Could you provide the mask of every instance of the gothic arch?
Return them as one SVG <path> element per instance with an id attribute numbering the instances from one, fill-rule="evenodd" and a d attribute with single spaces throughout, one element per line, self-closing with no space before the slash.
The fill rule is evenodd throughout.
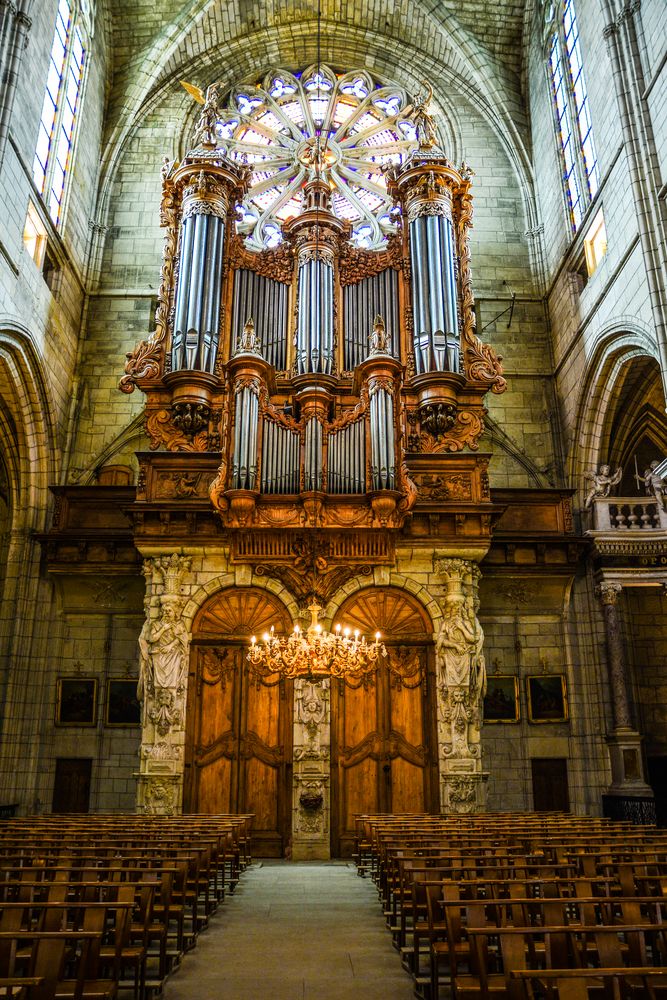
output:
<path id="1" fill-rule="evenodd" d="M 606 450 L 609 445 L 610 421 L 616 389 L 627 372 L 627 367 L 638 359 L 650 358 L 660 363 L 658 348 L 652 331 L 629 318 L 625 323 L 622 319 L 602 331 L 582 379 L 569 464 L 570 481 L 581 489 L 584 482 L 584 474 L 607 460 Z"/>

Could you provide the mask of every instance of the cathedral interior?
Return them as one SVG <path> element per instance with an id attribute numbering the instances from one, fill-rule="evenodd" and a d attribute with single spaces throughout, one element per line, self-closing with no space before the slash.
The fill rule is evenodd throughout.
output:
<path id="1" fill-rule="evenodd" d="M 19 815 L 55 812 L 254 813 L 256 855 L 310 859 L 350 856 L 358 812 L 469 813 L 547 810 L 667 823 L 667 8 L 662 0 L 320 0 L 157 0 L 0 0 L 0 812 Z M 310 615 L 333 649 L 327 675 L 277 669 L 269 653 L 296 624 L 308 638 Z M 338 625 L 358 631 L 377 659 L 368 674 L 345 673 Z"/>

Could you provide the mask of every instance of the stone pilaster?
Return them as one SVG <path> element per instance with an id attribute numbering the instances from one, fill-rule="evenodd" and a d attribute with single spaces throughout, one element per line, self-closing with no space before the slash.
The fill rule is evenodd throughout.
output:
<path id="1" fill-rule="evenodd" d="M 137 811 L 150 814 L 169 815 L 181 812 L 182 806 L 186 709 L 190 634 L 180 617 L 184 604 L 183 575 L 190 570 L 191 558 L 174 553 L 145 560 L 143 570 L 147 584 L 145 603 L 146 619 L 139 639 L 140 657 L 140 673 L 138 696 L 142 703 L 142 735 L 138 781 Z"/>
<path id="2" fill-rule="evenodd" d="M 612 783 L 606 794 L 631 799 L 653 797 L 653 791 L 645 781 L 641 746 L 642 736 L 633 725 L 628 690 L 628 682 L 625 647 L 620 623 L 618 599 L 623 587 L 617 583 L 604 581 L 596 588 L 596 594 L 601 603 L 605 621 L 605 635 L 614 727 L 608 738 L 612 776 Z"/>
<path id="3" fill-rule="evenodd" d="M 292 832 L 292 856 L 294 860 L 324 860 L 330 858 L 330 680 L 324 679 L 316 682 L 305 679 L 297 679 L 294 683 L 293 780 Z"/>
<path id="4" fill-rule="evenodd" d="M 444 616 L 436 641 L 437 720 L 441 810 L 446 813 L 469 813 L 481 811 L 484 806 L 484 776 L 482 772 L 481 727 L 486 679 L 485 662 L 483 652 L 483 631 L 477 618 L 479 567 L 473 561 L 455 558 L 437 558 L 434 565 L 435 571 L 445 579 L 447 588 L 443 601 Z"/>

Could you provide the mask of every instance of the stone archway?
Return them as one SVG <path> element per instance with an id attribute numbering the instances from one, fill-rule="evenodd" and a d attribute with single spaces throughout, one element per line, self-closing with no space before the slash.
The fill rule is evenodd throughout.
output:
<path id="1" fill-rule="evenodd" d="M 355 813 L 382 812 L 421 812 L 438 811 L 438 768 L 433 641 L 433 625 L 426 611 L 414 596 L 397 587 L 369 587 L 356 592 L 341 607 L 335 618 L 369 636 L 381 631 L 389 656 L 378 669 L 373 683 L 353 685 L 334 680 L 331 692 L 331 818 L 332 854 L 345 857 L 353 851 Z"/>
<path id="2" fill-rule="evenodd" d="M 281 601 L 263 588 L 230 588 L 212 595 L 197 613 L 193 623 L 187 703 L 185 757 L 184 808 L 186 812 L 216 813 L 229 811 L 255 813 L 253 839 L 257 856 L 282 856 L 290 837 L 292 748 L 293 684 L 285 681 L 259 681 L 247 671 L 246 648 L 251 635 L 264 633 L 273 625 L 278 633 L 291 631 L 291 618 Z"/>

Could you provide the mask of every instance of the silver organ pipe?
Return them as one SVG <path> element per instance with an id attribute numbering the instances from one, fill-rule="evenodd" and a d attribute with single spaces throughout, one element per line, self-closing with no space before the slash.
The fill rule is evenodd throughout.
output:
<path id="1" fill-rule="evenodd" d="M 257 444 L 259 403 L 257 386 L 240 385 L 236 387 L 235 402 L 234 450 L 232 464 L 232 489 L 255 489 L 257 474 Z"/>
<path id="2" fill-rule="evenodd" d="M 363 418 L 329 435 L 328 446 L 327 484 L 329 493 L 338 494 L 362 494 L 365 490 L 365 427 Z"/>
<path id="3" fill-rule="evenodd" d="M 313 418 L 307 422 L 305 430 L 304 482 L 304 489 L 308 491 L 322 489 L 322 446 L 323 442 L 322 427 L 319 421 Z"/>
<path id="4" fill-rule="evenodd" d="M 193 370 L 213 372 L 216 360 L 221 302 L 221 281 L 224 235 L 224 221 L 216 215 L 200 214 L 194 212 L 183 221 L 181 235 L 181 250 L 175 308 L 175 320 L 172 347 L 172 370 Z"/>
<path id="5" fill-rule="evenodd" d="M 417 372 L 459 370 L 459 344 L 453 234 L 451 220 L 445 215 L 429 215 L 415 217 L 409 224 L 412 284 L 415 359 Z"/>
<path id="6" fill-rule="evenodd" d="M 265 419 L 263 429 L 261 492 L 268 494 L 291 494 L 298 493 L 300 440 L 298 432 L 269 420 Z"/>
<path id="7" fill-rule="evenodd" d="M 393 405 L 393 398 L 390 392 L 381 387 L 371 388 L 370 403 L 371 468 L 372 489 L 395 489 L 395 451 Z"/>
<path id="8" fill-rule="evenodd" d="M 248 269 L 241 268 L 234 271 L 234 283 L 232 305 L 232 343 L 237 344 L 248 317 L 252 316 L 262 355 L 278 371 L 284 371 L 286 364 L 286 346 L 288 330 L 288 298 L 289 286 L 285 284 L 266 277 Z"/>
<path id="9" fill-rule="evenodd" d="M 334 352 L 333 321 L 333 267 L 328 261 L 308 259 L 299 265 L 298 286 L 297 334 L 296 339 L 297 369 L 299 374 L 312 373 L 331 374 L 333 370 Z"/>
<path id="10" fill-rule="evenodd" d="M 349 372 L 367 358 L 369 350 L 369 337 L 376 315 L 382 315 L 389 338 L 388 353 L 398 358 L 399 328 L 398 284 L 398 272 L 392 268 L 387 268 L 379 274 L 366 278 L 355 284 L 345 286 L 343 291 L 344 351 L 344 369 Z"/>

